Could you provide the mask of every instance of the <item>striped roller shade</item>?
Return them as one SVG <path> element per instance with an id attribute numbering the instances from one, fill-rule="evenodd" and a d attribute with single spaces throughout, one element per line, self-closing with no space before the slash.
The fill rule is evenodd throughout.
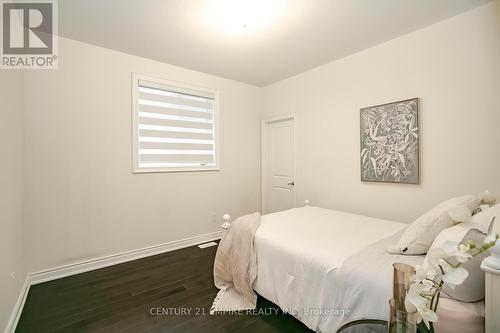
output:
<path id="1" fill-rule="evenodd" d="M 139 80 L 137 90 L 137 141 L 137 162 L 140 169 L 177 169 L 212 167 L 216 167 L 215 106 L 215 94 L 175 87 L 142 80 Z"/>

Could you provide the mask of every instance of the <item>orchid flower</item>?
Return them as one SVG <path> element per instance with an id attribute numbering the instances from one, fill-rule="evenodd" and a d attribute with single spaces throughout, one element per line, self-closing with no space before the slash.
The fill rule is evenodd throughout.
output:
<path id="1" fill-rule="evenodd" d="M 428 251 L 427 260 L 423 263 L 425 263 L 430 267 L 427 269 L 432 269 L 435 273 L 434 280 L 439 283 L 441 280 L 443 272 L 440 266 L 440 258 L 442 258 L 446 253 L 442 248 L 438 248 L 436 249 L 432 249 Z"/>
<path id="2" fill-rule="evenodd" d="M 418 312 L 428 329 L 429 328 L 430 330 L 430 322 L 437 322 L 438 318 L 436 313 L 434 311 L 427 307 L 424 307 Z"/>
<path id="3" fill-rule="evenodd" d="M 457 243 L 449 241 L 448 241 L 443 244 L 443 249 L 447 256 L 448 257 L 452 258 L 451 257 L 455 258 L 458 262 L 463 263 L 467 261 L 472 258 L 472 254 L 470 252 L 475 246 L 473 242 L 467 242 L 467 245 L 462 244 L 458 245 Z"/>
<path id="4" fill-rule="evenodd" d="M 426 262 L 425 261 L 423 265 L 417 265 L 416 268 L 416 273 L 413 277 L 412 280 L 417 283 L 424 282 L 429 280 L 433 280 L 437 273 L 435 269 L 430 263 Z"/>
<path id="5" fill-rule="evenodd" d="M 464 244 L 459 244 L 452 242 L 445 242 L 442 248 L 434 249 L 430 250 L 426 260 L 422 266 L 416 266 L 416 274 L 411 278 L 414 283 L 410 286 L 405 301 L 405 305 L 408 312 L 412 312 L 417 311 L 417 324 L 423 321 L 427 328 L 433 331 L 432 327 L 432 323 L 438 320 L 436 312 L 438 304 L 440 292 L 445 284 L 451 288 L 461 284 L 466 280 L 469 274 L 461 265 L 476 256 L 488 250 L 495 245 L 499 238 L 499 234 L 491 235 L 486 237 L 481 247 L 477 247 L 473 241 L 469 241 Z"/>
<path id="6" fill-rule="evenodd" d="M 445 260 L 441 259 L 441 266 L 444 272 L 442 279 L 443 282 L 453 289 L 454 287 L 463 283 L 469 274 L 467 270 L 462 267 L 455 267 L 451 265 Z"/>
<path id="7" fill-rule="evenodd" d="M 431 300 L 424 296 L 431 291 L 431 288 L 423 284 L 419 283 L 415 283 L 410 286 L 407 296 L 405 300 L 405 304 L 407 311 L 417 311 L 417 323 L 419 323 L 423 320 L 426 326 L 430 329 L 430 322 L 434 322 L 437 321 L 437 316 L 435 312 L 430 309 Z"/>
<path id="8" fill-rule="evenodd" d="M 499 237 L 499 235 L 497 234 L 492 234 L 488 236 L 487 236 L 484 241 L 484 245 L 489 245 L 491 247 L 495 245 L 496 241 Z"/>

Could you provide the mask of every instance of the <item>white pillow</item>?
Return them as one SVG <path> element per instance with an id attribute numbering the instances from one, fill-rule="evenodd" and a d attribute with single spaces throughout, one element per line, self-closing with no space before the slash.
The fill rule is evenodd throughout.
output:
<path id="1" fill-rule="evenodd" d="M 481 203 L 479 196 L 467 195 L 450 199 L 436 206 L 416 220 L 405 229 L 398 243 L 388 248 L 387 251 L 392 254 L 418 255 L 426 254 L 434 240 L 441 231 L 456 224 L 464 221 L 454 221 L 450 216 L 450 211 L 462 207 L 467 207 L 470 212 L 474 211 Z"/>
<path id="2" fill-rule="evenodd" d="M 462 265 L 469 273 L 467 279 L 460 285 L 450 288 L 444 285 L 442 297 L 450 296 L 449 297 L 462 302 L 476 302 L 484 298 L 485 292 L 485 281 L 484 272 L 480 268 L 481 262 L 488 254 L 484 253 L 473 258 Z M 478 227 L 483 227 L 475 223 L 470 222 L 458 224 L 442 231 L 434 241 L 430 249 L 442 248 L 446 241 L 450 241 L 459 244 L 464 244 L 469 240 L 474 240 L 479 247 L 482 244 L 486 235 L 479 230 Z M 425 261 L 428 261 L 427 255 Z"/>
<path id="3" fill-rule="evenodd" d="M 478 195 L 480 200 L 485 204 L 492 206 L 496 204 L 497 202 L 497 197 L 488 190 L 486 190 L 484 191 Z"/>
<path id="4" fill-rule="evenodd" d="M 495 233 L 500 233 L 500 204 L 498 204 L 482 211 L 471 218 L 470 222 L 477 226 L 475 227 L 484 233 L 488 233 L 492 230 L 489 230 L 491 222 L 495 216 L 496 218 L 495 223 L 493 226 Z"/>

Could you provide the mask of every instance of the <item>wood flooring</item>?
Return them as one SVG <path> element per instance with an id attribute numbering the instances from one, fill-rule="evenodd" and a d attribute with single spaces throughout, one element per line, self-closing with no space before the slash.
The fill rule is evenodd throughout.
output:
<path id="1" fill-rule="evenodd" d="M 281 332 L 292 333 L 313 332 L 291 316 L 282 314 L 278 307 L 259 296 L 258 307 L 254 314 L 229 314 L 209 315 L 209 310 L 217 291 L 213 284 L 212 270 L 216 247 L 201 249 L 195 246 L 117 265 L 37 285 L 31 287 L 16 331 L 20 333 L 69 332 L 128 332 L 132 333 L 151 332 L 178 333 L 182 332 L 205 333 L 268 333 Z"/>

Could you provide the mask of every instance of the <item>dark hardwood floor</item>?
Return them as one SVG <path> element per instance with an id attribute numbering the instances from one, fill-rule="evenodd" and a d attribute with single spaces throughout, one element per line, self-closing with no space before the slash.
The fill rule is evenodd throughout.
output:
<path id="1" fill-rule="evenodd" d="M 191 247 L 57 280 L 37 285 L 31 287 L 16 332 L 40 333 L 45 332 L 134 332 L 163 332 L 167 333 L 182 332 L 233 332 L 237 333 L 310 332 L 304 325 L 289 315 L 283 315 L 277 306 L 259 296 L 257 314 L 229 314 L 209 315 L 209 310 L 217 291 L 213 284 L 212 270 L 216 247 L 202 249 Z"/>

